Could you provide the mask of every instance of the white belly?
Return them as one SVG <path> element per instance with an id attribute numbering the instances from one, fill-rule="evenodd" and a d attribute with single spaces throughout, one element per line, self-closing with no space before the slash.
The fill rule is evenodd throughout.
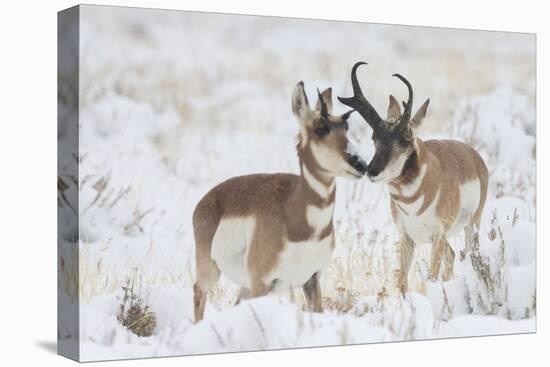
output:
<path id="1" fill-rule="evenodd" d="M 218 226 L 212 244 L 211 256 L 225 276 L 239 285 L 248 289 L 251 287 L 250 276 L 246 266 L 250 245 L 253 238 L 256 222 L 255 217 L 222 218 Z M 333 234 L 320 241 L 287 242 L 283 251 L 279 254 L 277 263 L 272 271 L 262 280 L 268 285 L 277 280 L 275 290 L 287 291 L 291 287 L 300 287 L 315 273 L 323 269 L 328 265 L 333 249 Z"/>
<path id="2" fill-rule="evenodd" d="M 396 201 L 397 209 L 397 224 L 401 232 L 407 234 L 416 244 L 431 242 L 433 235 L 440 232 L 443 227 L 436 214 L 436 208 L 440 193 L 439 190 L 430 204 L 428 208 L 419 215 L 416 214 L 422 206 L 425 199 L 424 195 L 421 195 L 415 202 L 408 204 Z"/>
<path id="3" fill-rule="evenodd" d="M 245 288 L 250 288 L 250 281 L 245 260 L 248 253 L 249 246 L 254 234 L 256 221 L 254 216 L 246 217 L 222 218 L 215 233 L 212 245 L 211 256 L 218 266 L 224 275 L 234 282 Z"/>
<path id="4" fill-rule="evenodd" d="M 398 225 L 402 232 L 406 233 L 416 244 L 431 242 L 434 235 L 441 234 L 445 227 L 437 215 L 436 208 L 440 193 L 439 191 L 429 207 L 421 215 L 416 215 L 417 211 L 421 208 L 425 196 L 421 196 L 416 202 L 409 204 L 398 203 Z M 480 181 L 477 179 L 461 185 L 460 190 L 460 207 L 456 218 L 449 229 L 446 234 L 449 237 L 454 235 L 464 228 L 479 205 L 480 197 Z"/>
<path id="5" fill-rule="evenodd" d="M 276 266 L 264 280 L 268 284 L 277 279 L 275 291 L 285 291 L 292 287 L 298 287 L 304 285 L 311 277 L 315 273 L 324 270 L 329 263 L 333 248 L 333 234 L 320 241 L 287 242 L 284 249 L 279 256 L 279 260 Z"/>

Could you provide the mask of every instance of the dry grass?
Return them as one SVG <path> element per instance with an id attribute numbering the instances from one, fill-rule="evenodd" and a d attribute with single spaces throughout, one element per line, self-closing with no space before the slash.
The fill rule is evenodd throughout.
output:
<path id="1" fill-rule="evenodd" d="M 499 246 L 496 258 L 496 263 L 489 258 L 482 255 L 480 245 L 479 235 L 473 236 L 473 241 L 470 256 L 471 265 L 482 289 L 477 295 L 477 302 L 485 314 L 497 314 L 501 308 L 507 301 L 507 286 L 505 277 L 507 268 L 506 259 L 506 247 L 501 228 L 498 222 L 497 212 L 495 209 L 491 222 L 491 228 L 489 232 L 489 239 L 497 241 Z"/>
<path id="2" fill-rule="evenodd" d="M 155 330 L 157 324 L 155 315 L 149 308 L 145 299 L 138 295 L 135 290 L 134 283 L 127 279 L 126 285 L 122 287 L 123 293 L 117 319 L 122 325 L 137 335 L 144 337 L 151 336 Z"/>
<path id="3" fill-rule="evenodd" d="M 348 72 L 352 62 L 333 57 L 339 52 L 303 54 L 303 59 L 312 61 L 298 66 L 273 51 L 260 49 L 247 57 L 247 65 L 235 67 L 236 63 L 215 58 L 207 65 L 179 65 L 176 60 L 160 57 L 145 65 L 136 60 L 121 58 L 119 65 L 110 60 L 94 63 L 83 60 L 81 72 L 81 109 L 95 111 L 96 105 L 113 94 L 149 107 L 156 112 L 175 110 L 182 128 L 180 133 L 192 135 L 206 126 L 220 128 L 221 123 L 230 123 L 236 131 L 271 130 L 274 124 L 289 124 L 288 94 L 298 77 L 334 85 L 335 91 L 349 90 Z M 509 83 L 528 93 L 532 90 L 529 83 L 534 65 L 528 57 L 499 57 L 498 52 L 487 51 L 484 64 L 458 47 L 436 50 L 427 54 L 423 48 L 403 48 L 408 34 L 398 35 L 387 32 L 388 43 L 379 46 L 387 48 L 388 55 L 407 55 L 406 66 L 399 57 L 398 64 L 381 63 L 383 54 L 373 54 L 368 78 L 369 92 L 381 112 L 385 106 L 388 93 L 404 93 L 388 81 L 390 74 L 401 68 L 418 86 L 418 96 L 431 96 L 434 103 L 424 130 L 443 131 L 447 127 L 443 122 L 452 116 L 456 101 L 491 90 L 495 83 L 494 73 L 495 65 L 504 70 L 511 70 Z M 354 306 L 361 297 L 372 296 L 379 298 L 381 308 L 387 298 L 398 296 L 396 269 L 399 249 L 386 231 L 387 226 L 367 232 L 358 218 L 373 208 L 365 207 L 362 212 L 349 207 L 347 203 L 368 202 L 374 207 L 388 198 L 381 193 L 375 200 L 364 200 L 373 192 L 367 192 L 365 185 L 357 183 L 346 197 L 337 199 L 346 201 L 346 215 L 335 222 L 338 250 L 322 278 L 323 303 L 326 309 L 344 313 L 363 313 L 371 310 L 357 310 Z M 81 269 L 70 268 L 76 261 L 65 261 L 63 287 L 76 297 L 78 286 L 82 300 L 87 301 L 100 294 L 111 294 L 126 286 L 123 279 L 137 268 L 150 287 L 166 284 L 189 289 L 194 277 L 193 242 L 183 218 L 181 227 L 175 228 L 181 240 L 177 245 L 188 250 L 188 257 L 173 265 L 169 254 L 162 253 L 162 246 L 154 247 L 150 223 L 163 220 L 160 213 L 164 208 L 147 205 L 136 199 L 132 204 L 132 217 L 121 229 L 125 236 L 142 235 L 144 240 L 137 246 L 151 247 L 145 258 L 136 259 L 129 255 L 122 264 L 115 265 L 107 261 L 114 253 L 109 251 L 111 240 L 93 244 L 81 237 L 79 260 Z M 82 179 L 80 186 L 89 185 L 95 194 L 85 212 L 98 208 L 111 209 L 130 196 L 140 198 L 138 174 L 133 185 L 114 185 L 108 163 L 98 169 L 85 161 L 86 173 L 94 174 Z M 172 168 L 182 161 L 201 156 L 209 166 L 219 160 L 219 152 L 204 148 L 184 157 L 175 145 L 186 141 L 173 138 L 174 131 L 168 130 L 152 139 L 158 153 L 174 175 L 181 174 L 182 185 L 202 183 L 191 169 L 183 173 Z M 115 32 L 105 31 L 96 35 L 98 41 L 116 45 L 131 42 L 138 48 L 144 44 L 154 47 L 146 27 L 131 35 L 132 42 Z M 225 279 L 209 294 L 209 300 L 217 309 L 233 306 L 238 292 L 237 287 Z M 410 290 L 424 291 L 423 269 L 429 256 L 429 246 L 418 246 L 411 268 Z M 492 303 L 499 299 L 497 293 L 502 281 L 492 277 L 487 260 L 482 257 L 478 248 L 472 258 L 484 287 L 494 294 Z M 533 178 L 516 177 L 513 185 L 496 183 L 497 195 L 525 195 Z M 241 81 L 257 81 L 263 94 L 256 100 L 256 89 L 246 90 L 244 97 L 236 93 L 216 94 L 223 85 L 239 87 Z M 292 299 L 299 305 L 305 304 L 302 290 L 292 291 Z M 458 125 L 477 119 L 477 110 L 465 113 L 465 121 L 457 121 Z M 256 114 L 248 109 L 263 108 L 263 101 L 269 101 L 269 113 Z M 479 148 L 483 143 L 475 139 L 475 129 L 465 139 Z M 101 14 L 96 14 L 87 21 L 95 25 L 103 23 Z M 204 25 L 189 22 L 197 27 L 188 29 L 201 36 Z M 172 35 L 171 30 L 157 23 L 159 34 Z M 238 49 L 231 39 L 221 51 Z M 259 27 L 258 38 L 270 34 L 265 28 Z M 116 245 L 125 246 L 124 237 L 118 236 Z M 414 333 L 414 324 L 399 333 Z M 365 46 L 369 43 L 370 32 L 365 32 Z M 128 159 L 132 159 L 133 147 L 128 147 Z M 352 54 L 349 59 L 362 58 L 361 54 Z M 135 275 L 130 275 L 131 284 L 138 281 Z M 280 20 L 284 27 L 290 25 L 288 20 Z M 495 228 L 495 237 L 503 235 Z M 166 51 L 159 47 L 159 57 Z M 249 112 L 256 119 L 248 119 Z M 243 22 L 244 31 L 250 31 Z M 242 106 L 239 100 L 247 100 Z"/>

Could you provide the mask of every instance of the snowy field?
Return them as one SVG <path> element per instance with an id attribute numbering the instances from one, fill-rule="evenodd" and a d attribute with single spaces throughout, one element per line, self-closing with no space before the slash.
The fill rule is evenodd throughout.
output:
<path id="1" fill-rule="evenodd" d="M 532 332 L 536 330 L 535 243 L 535 40 L 533 35 L 315 21 L 84 6 L 81 13 L 79 199 L 79 271 L 66 265 L 60 272 L 68 303 L 80 298 L 81 360 L 111 359 L 315 346 Z M 192 285 L 194 281 L 194 242 L 191 217 L 195 204 L 211 187 L 232 176 L 261 172 L 299 172 L 295 148 L 298 126 L 290 110 L 290 97 L 295 84 L 303 79 L 311 102 L 316 88 L 333 87 L 335 95 L 351 95 L 349 68 L 360 59 L 370 63 L 358 73 L 366 94 L 381 113 L 386 110 L 389 93 L 405 99 L 406 89 L 390 74 L 399 72 L 412 81 L 417 109 L 425 98 L 432 98 L 427 119 L 417 134 L 424 139 L 443 137 L 469 142 L 480 151 L 490 170 L 489 195 L 480 230 L 480 244 L 464 262 L 455 261 L 455 278 L 448 282 L 426 282 L 429 245 L 419 246 L 409 279 L 411 290 L 403 299 L 397 291 L 398 235 L 390 217 L 387 188 L 364 179 L 358 181 L 338 180 L 335 218 L 336 250 L 322 278 L 324 314 L 305 313 L 301 289 L 287 295 L 263 297 L 234 306 L 238 288 L 224 277 L 209 297 L 204 321 L 192 324 Z M 118 320 L 126 284 L 148 308 L 150 336 L 137 336 Z M 372 156 L 370 128 L 354 113 L 349 131 L 367 160 Z M 60 242 L 63 256 L 77 256 L 70 232 Z M 75 320 L 62 320 L 61 337 L 75 335 Z M 457 251 L 464 246 L 463 234 L 449 240 Z M 347 110 L 335 100 L 336 113 Z M 77 188 L 68 180 L 68 192 Z"/>

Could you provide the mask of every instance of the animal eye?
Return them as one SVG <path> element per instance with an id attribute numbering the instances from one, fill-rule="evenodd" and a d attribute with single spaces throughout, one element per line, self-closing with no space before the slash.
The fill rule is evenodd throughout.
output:
<path id="1" fill-rule="evenodd" d="M 400 137 L 398 141 L 399 145 L 402 147 L 406 148 L 409 144 L 410 142 L 406 139 L 402 137 Z"/>
<path id="2" fill-rule="evenodd" d="M 328 126 L 327 125 L 323 125 L 314 129 L 314 132 L 317 136 L 322 137 L 329 133 L 330 130 Z"/>
<path id="3" fill-rule="evenodd" d="M 404 134 L 406 135 L 400 135 L 398 141 L 399 145 L 403 147 L 406 147 L 410 145 L 412 141 L 411 136 L 408 134 Z"/>

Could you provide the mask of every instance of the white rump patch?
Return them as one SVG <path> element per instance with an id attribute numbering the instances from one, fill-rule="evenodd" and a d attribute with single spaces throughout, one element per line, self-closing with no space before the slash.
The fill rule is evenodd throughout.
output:
<path id="1" fill-rule="evenodd" d="M 461 184 L 460 189 L 460 209 L 456 220 L 449 232 L 449 236 L 453 235 L 463 229 L 470 221 L 480 202 L 481 188 L 481 184 L 479 178 Z"/>
<path id="2" fill-rule="evenodd" d="M 229 279 L 243 287 L 250 289 L 250 282 L 248 272 L 246 266 L 246 260 L 256 225 L 256 219 L 253 215 L 246 217 L 238 217 L 222 218 L 219 224 L 213 239 L 211 254 L 212 259 L 215 261 L 220 269 Z"/>

